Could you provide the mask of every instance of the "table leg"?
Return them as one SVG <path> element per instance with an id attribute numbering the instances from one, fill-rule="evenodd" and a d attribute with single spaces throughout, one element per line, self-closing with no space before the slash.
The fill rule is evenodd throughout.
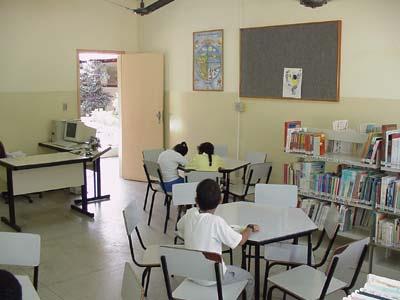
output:
<path id="1" fill-rule="evenodd" d="M 312 241 L 311 237 L 312 239 L 312 234 L 310 234 L 312 233 L 308 234 L 308 243 L 307 260 L 307 265 L 311 266 L 312 260 Z"/>
<path id="2" fill-rule="evenodd" d="M 246 264 L 246 253 L 247 245 L 245 244 L 241 246 L 242 257 L 241 268 L 245 270 L 247 269 Z"/>
<path id="3" fill-rule="evenodd" d="M 84 177 L 84 183 L 81 187 L 81 198 L 82 196 L 81 203 L 81 207 L 80 207 L 76 205 L 71 205 L 71 209 L 72 209 L 88 216 L 92 218 L 94 217 L 94 214 L 89 212 L 88 213 L 87 206 L 88 203 L 87 198 L 87 186 L 86 167 L 86 162 L 83 162 L 83 170 L 84 174 L 83 179 Z"/>
<path id="4" fill-rule="evenodd" d="M 97 164 L 95 159 L 93 162 L 93 196 L 96 197 L 97 197 L 97 172 L 96 168 L 97 170 Z"/>
<path id="5" fill-rule="evenodd" d="M 260 246 L 261 245 L 257 244 L 255 246 L 255 284 L 254 299 L 260 299 Z"/>
<path id="6" fill-rule="evenodd" d="M 93 173 L 94 179 L 94 197 L 87 198 L 87 202 L 90 203 L 95 202 L 99 202 L 103 201 L 110 200 L 110 194 L 104 195 L 101 194 L 101 173 L 100 158 L 99 158 L 94 161 L 93 169 L 94 175 Z M 75 200 L 75 204 L 81 204 L 82 200 Z"/>
<path id="7" fill-rule="evenodd" d="M 229 201 L 229 195 L 230 179 L 230 173 L 226 173 L 226 179 L 225 184 L 226 184 L 225 188 L 224 197 L 223 203 L 228 203 Z"/>
<path id="8" fill-rule="evenodd" d="M 7 190 L 8 196 L 9 216 L 9 220 L 5 217 L 1 217 L 1 221 L 12 228 L 17 232 L 21 232 L 21 228 L 16 224 L 15 209 L 14 199 L 13 182 L 12 170 L 9 168 L 7 168 Z"/>

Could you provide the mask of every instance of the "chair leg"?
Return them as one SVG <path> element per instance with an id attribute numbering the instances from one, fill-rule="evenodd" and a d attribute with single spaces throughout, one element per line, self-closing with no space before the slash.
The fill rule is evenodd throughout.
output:
<path id="1" fill-rule="evenodd" d="M 230 261 L 230 265 L 233 265 L 233 251 L 230 247 L 229 249 Z"/>
<path id="2" fill-rule="evenodd" d="M 253 246 L 249 245 L 248 256 L 248 264 L 247 269 L 248 267 L 248 272 L 250 272 L 251 266 L 251 253 L 252 247 Z"/>
<path id="3" fill-rule="evenodd" d="M 149 269 L 147 268 L 145 268 L 142 274 L 142 279 L 141 284 L 144 289 L 145 286 L 145 280 Z"/>
<path id="4" fill-rule="evenodd" d="M 150 184 L 148 183 L 146 191 L 145 199 L 144 204 L 143 210 L 145 211 L 146 209 L 148 197 L 149 192 L 150 188 Z"/>
<path id="5" fill-rule="evenodd" d="M 151 272 L 151 268 L 147 269 L 149 270 L 148 272 L 146 284 L 144 295 L 146 298 L 147 296 L 147 295 L 149 284 Z"/>
<path id="6" fill-rule="evenodd" d="M 167 229 L 168 222 L 170 213 L 170 205 L 171 201 L 168 198 L 168 196 L 166 196 L 167 207 L 167 211 L 165 220 L 164 229 L 164 234 L 166 233 Z"/>
<path id="7" fill-rule="evenodd" d="M 266 261 L 266 265 L 264 281 L 263 292 L 263 300 L 265 300 L 267 297 L 268 282 L 269 270 L 269 261 Z"/>
<path id="8" fill-rule="evenodd" d="M 152 215 L 154 202 L 156 193 L 156 191 L 154 191 L 152 197 L 151 205 L 149 215 L 148 222 L 148 226 L 150 226 Z"/>
<path id="9" fill-rule="evenodd" d="M 272 293 L 274 289 L 279 288 L 276 286 L 272 286 L 268 291 L 268 293 L 267 300 L 272 300 Z"/>
<path id="10" fill-rule="evenodd" d="M 242 245 L 241 249 L 242 255 L 242 257 L 241 268 L 245 270 L 247 269 L 246 264 L 246 245 Z"/>

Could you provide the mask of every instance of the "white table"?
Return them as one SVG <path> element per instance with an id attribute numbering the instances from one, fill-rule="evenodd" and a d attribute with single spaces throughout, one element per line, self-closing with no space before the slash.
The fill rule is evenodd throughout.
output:
<path id="1" fill-rule="evenodd" d="M 219 205 L 215 213 L 226 220 L 228 224 L 244 226 L 248 224 L 256 224 L 260 226 L 260 231 L 251 235 L 246 244 L 255 245 L 255 299 L 259 299 L 260 275 L 260 246 L 271 243 L 306 236 L 308 237 L 308 255 L 307 260 L 309 266 L 311 263 L 312 245 L 311 240 L 311 235 L 313 231 L 317 230 L 317 227 L 305 213 L 300 208 L 280 208 L 264 205 L 260 205 L 249 202 L 236 202 Z M 245 258 L 242 256 L 242 267 L 245 268 Z"/>
<path id="2" fill-rule="evenodd" d="M 28 276 L 24 275 L 15 275 L 21 286 L 22 290 L 22 300 L 40 300 L 39 296 L 33 285 Z"/>
<path id="3" fill-rule="evenodd" d="M 87 211 L 86 170 L 86 164 L 90 158 L 66 152 L 61 153 L 45 154 L 14 158 L 8 158 L 0 159 L 0 165 L 5 167 L 7 171 L 7 197 L 9 208 L 9 220 L 5 217 L 1 217 L 1 221 L 8 225 L 17 231 L 21 231 L 21 227 L 16 224 L 14 196 L 40 192 L 71 187 L 81 186 L 82 203 L 82 207 L 71 205 L 71 208 L 92 218 L 95 215 Z"/>

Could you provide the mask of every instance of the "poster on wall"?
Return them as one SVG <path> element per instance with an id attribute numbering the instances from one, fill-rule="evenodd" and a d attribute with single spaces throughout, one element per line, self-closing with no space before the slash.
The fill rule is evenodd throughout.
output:
<path id="1" fill-rule="evenodd" d="M 212 31 L 193 32 L 193 91 L 223 91 L 223 30 L 210 30 Z"/>
<path id="2" fill-rule="evenodd" d="M 302 75 L 302 68 L 284 68 L 283 81 L 283 97 L 286 98 L 293 98 L 300 99 L 301 97 Z"/>

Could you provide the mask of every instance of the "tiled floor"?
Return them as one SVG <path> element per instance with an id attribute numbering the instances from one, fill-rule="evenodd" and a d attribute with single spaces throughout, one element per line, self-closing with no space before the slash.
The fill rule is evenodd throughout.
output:
<path id="1" fill-rule="evenodd" d="M 69 205 L 74 196 L 65 191 L 45 192 L 43 199 L 34 199 L 34 203 L 30 204 L 23 198 L 18 198 L 16 203 L 17 215 L 17 221 L 24 232 L 40 233 L 42 239 L 41 260 L 39 279 L 39 293 L 42 300 L 85 300 L 89 299 L 108 300 L 120 299 L 120 291 L 124 265 L 126 261 L 131 262 L 127 238 L 125 232 L 122 215 L 122 210 L 130 201 L 136 201 L 144 225 L 140 226 L 145 243 L 173 243 L 173 221 L 170 222 L 168 234 L 162 234 L 163 223 L 165 214 L 162 197 L 157 197 L 151 227 L 146 226 L 148 211 L 142 210 L 146 184 L 119 179 L 118 161 L 114 158 L 103 159 L 103 192 L 111 194 L 111 201 L 90 205 L 89 209 L 95 213 L 95 220 L 90 219 L 70 210 Z M 381 261 L 374 268 L 375 273 L 400 279 L 400 266 L 398 253 L 384 253 L 380 252 Z M 161 271 L 156 269 L 152 273 L 148 300 L 166 299 L 166 295 Z M 0 199 L 0 215 L 8 215 L 8 207 Z M 9 268 L 16 273 L 24 273 L 31 274 L 31 269 Z M 8 227 L 0 222 L 0 231 L 11 231 Z M 341 299 L 344 294 L 338 293 L 329 298 L 333 299 Z M 357 282 L 361 285 L 366 276 L 364 271 Z M 135 271 L 140 279 L 142 270 L 134 266 Z M 238 251 L 235 251 L 235 262 L 239 262 Z M 175 219 L 174 211 L 171 220 Z M 345 243 L 342 239 L 339 243 Z M 275 272 L 281 270 L 277 268 Z"/>

